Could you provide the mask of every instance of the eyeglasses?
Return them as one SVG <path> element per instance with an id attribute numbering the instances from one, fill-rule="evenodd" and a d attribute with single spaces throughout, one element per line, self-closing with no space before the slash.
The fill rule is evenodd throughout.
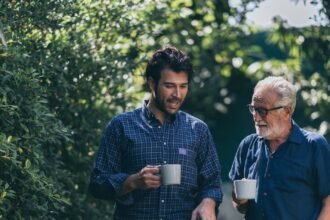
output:
<path id="1" fill-rule="evenodd" d="M 268 112 L 277 110 L 285 107 L 286 106 L 281 106 L 269 109 L 264 108 L 260 107 L 256 107 L 250 104 L 247 105 L 249 110 L 251 114 L 254 114 L 256 111 L 262 118 L 263 116 L 263 118 L 267 116 Z"/>

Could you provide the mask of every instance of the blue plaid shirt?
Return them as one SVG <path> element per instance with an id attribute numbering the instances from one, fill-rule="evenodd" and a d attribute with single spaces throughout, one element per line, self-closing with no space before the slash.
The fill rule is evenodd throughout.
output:
<path id="1" fill-rule="evenodd" d="M 177 112 L 175 117 L 166 120 L 162 125 L 149 110 L 144 102 L 143 107 L 117 116 L 108 124 L 99 150 L 97 154 L 90 184 L 90 190 L 94 196 L 103 199 L 116 199 L 115 219 L 148 219 L 152 220 L 159 219 L 190 219 L 193 209 L 206 197 L 213 198 L 219 206 L 222 200 L 222 193 L 220 187 L 220 166 L 213 140 L 206 124 L 200 120 L 182 111 Z M 120 190 L 126 178 L 130 175 L 138 172 L 147 165 L 160 165 L 163 164 L 182 164 L 182 174 L 181 185 L 162 186 L 156 189 L 139 189 L 120 197 L 116 197 L 116 193 Z"/>

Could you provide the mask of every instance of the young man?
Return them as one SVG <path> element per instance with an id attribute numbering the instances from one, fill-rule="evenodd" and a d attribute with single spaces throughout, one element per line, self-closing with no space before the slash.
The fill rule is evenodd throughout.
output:
<path id="1" fill-rule="evenodd" d="M 222 199 L 222 193 L 220 187 L 220 166 L 213 140 L 206 124 L 200 120 L 180 110 L 188 92 L 188 85 L 193 73 L 192 65 L 188 57 L 176 48 L 170 47 L 155 52 L 149 61 L 146 70 L 146 80 L 151 93 L 150 99 L 144 102 L 143 106 L 133 111 L 116 116 L 108 125 L 105 131 L 101 146 L 96 157 L 90 185 L 90 190 L 95 197 L 106 199 L 116 199 L 115 219 L 135 220 L 144 219 L 154 220 L 159 219 L 210 219 L 214 220 L 216 216 L 215 212 Z M 161 185 L 160 168 L 161 164 L 181 164 L 182 169 L 181 184 L 165 186 Z"/>
<path id="2" fill-rule="evenodd" d="M 282 220 L 330 220 L 330 148 L 325 138 L 317 133 L 309 132 L 299 127 L 291 118 L 294 111 L 296 102 L 296 89 L 291 83 L 281 77 L 268 77 L 263 80 L 259 81 L 254 90 L 251 103 L 248 107 L 254 119 L 256 134 L 248 135 L 239 145 L 229 176 L 232 181 L 244 178 L 257 180 L 257 194 L 255 200 L 238 200 L 233 192 L 233 203 L 240 212 L 245 213 L 245 220 Z"/>

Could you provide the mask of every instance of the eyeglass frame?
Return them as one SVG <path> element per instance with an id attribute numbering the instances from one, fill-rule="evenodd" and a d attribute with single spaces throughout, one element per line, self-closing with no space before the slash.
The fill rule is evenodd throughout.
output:
<path id="1" fill-rule="evenodd" d="M 268 109 L 261 107 L 257 107 L 257 108 L 254 106 L 250 104 L 247 105 L 248 108 L 250 113 L 252 114 L 257 113 L 263 118 L 264 118 L 268 115 L 268 111 L 269 112 L 281 109 L 281 108 L 285 108 L 287 106 L 280 106 L 269 109 Z"/>

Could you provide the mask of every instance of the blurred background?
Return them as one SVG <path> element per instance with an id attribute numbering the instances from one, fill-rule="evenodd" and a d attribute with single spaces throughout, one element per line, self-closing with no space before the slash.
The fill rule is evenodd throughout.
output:
<path id="1" fill-rule="evenodd" d="M 219 220 L 233 220 L 243 218 L 232 208 L 230 198 L 231 184 L 228 179 L 228 172 L 237 147 L 242 138 L 254 131 L 252 120 L 246 106 L 250 101 L 253 88 L 258 80 L 270 75 L 284 76 L 299 88 L 295 121 L 303 127 L 318 132 L 329 140 L 330 78 L 330 31 L 329 27 L 330 9 L 329 1 L 285 0 L 278 1 L 246 0 L 116 0 L 74 0 L 60 1 L 56 0 L 40 1 L 9 0 L 0 2 L 0 219 L 112 219 L 113 202 L 93 199 L 87 191 L 91 169 L 104 127 L 115 115 L 141 106 L 141 101 L 149 95 L 145 91 L 143 74 L 147 60 L 155 50 L 167 45 L 177 46 L 190 56 L 196 69 L 184 110 L 202 119 L 208 124 L 215 141 L 222 166 L 223 189 L 226 193 L 220 211 Z M 292 21 L 290 15 L 296 15 Z"/>

